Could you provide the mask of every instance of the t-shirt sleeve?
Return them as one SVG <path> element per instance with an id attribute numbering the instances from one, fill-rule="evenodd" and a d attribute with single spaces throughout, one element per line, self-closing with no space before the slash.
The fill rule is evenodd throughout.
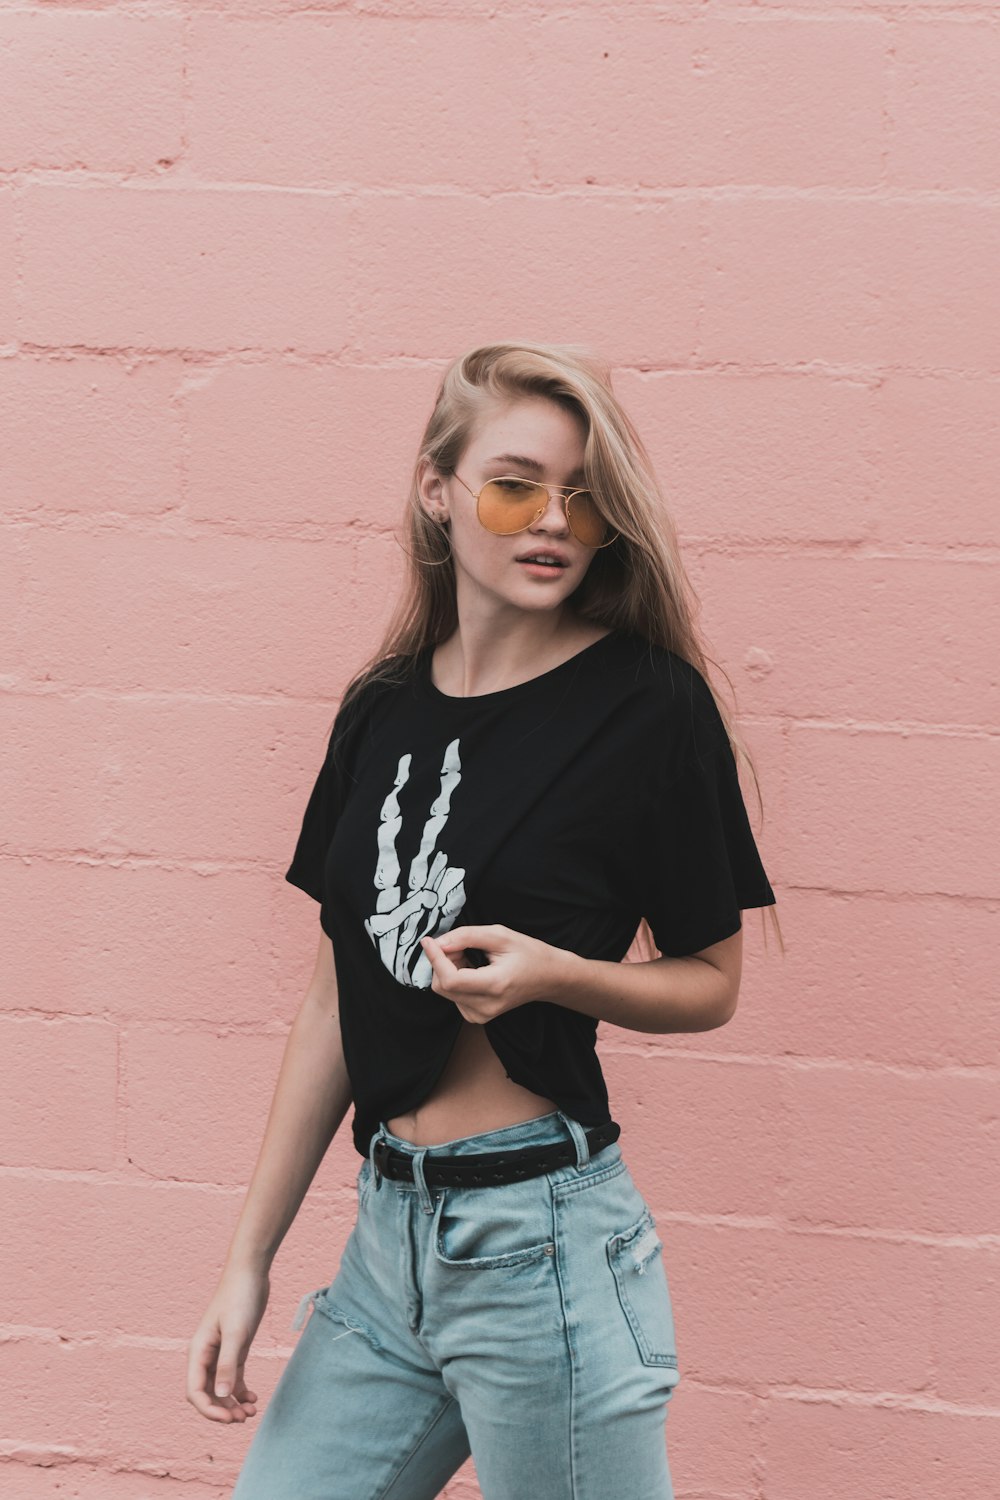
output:
<path id="1" fill-rule="evenodd" d="M 355 735 L 363 710 L 362 701 L 366 691 L 363 687 L 358 695 L 338 710 L 329 738 L 325 755 L 307 802 L 293 856 L 284 878 L 322 904 L 324 898 L 324 867 L 326 858 L 350 783 L 350 761 Z"/>
<path id="2" fill-rule="evenodd" d="M 664 774 L 650 810 L 644 913 L 660 953 L 674 957 L 689 956 L 736 933 L 741 927 L 741 910 L 775 904 L 775 897 L 761 861 L 739 781 L 736 762 L 723 723 L 703 677 L 694 677 L 695 711 L 690 717 L 693 728 L 678 770 Z"/>

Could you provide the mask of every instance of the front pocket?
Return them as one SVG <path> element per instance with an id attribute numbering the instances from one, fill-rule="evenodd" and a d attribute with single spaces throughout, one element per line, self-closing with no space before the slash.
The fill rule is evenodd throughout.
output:
<path id="1" fill-rule="evenodd" d="M 678 1366 L 672 1305 L 666 1272 L 662 1257 L 662 1244 L 651 1212 L 646 1205 L 639 1219 L 625 1230 L 610 1237 L 606 1244 L 607 1259 L 614 1277 L 621 1306 L 630 1326 L 642 1361 L 648 1365 L 677 1370 Z"/>
<path id="2" fill-rule="evenodd" d="M 432 1231 L 436 1259 L 445 1266 L 469 1269 L 491 1269 L 522 1265 L 554 1257 L 554 1242 L 551 1231 L 552 1214 L 550 1197 L 543 1188 L 528 1195 L 523 1191 L 529 1184 L 514 1184 L 516 1196 L 505 1194 L 503 1186 L 490 1189 L 442 1190 Z"/>

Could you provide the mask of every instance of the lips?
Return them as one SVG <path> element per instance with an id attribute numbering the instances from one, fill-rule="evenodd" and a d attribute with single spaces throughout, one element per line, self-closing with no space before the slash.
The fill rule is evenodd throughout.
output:
<path id="1" fill-rule="evenodd" d="M 535 552 L 519 556 L 516 561 L 523 563 L 532 563 L 540 559 L 542 566 L 555 564 L 556 567 L 568 567 L 568 560 L 560 553 L 546 549 L 541 549 Z"/>

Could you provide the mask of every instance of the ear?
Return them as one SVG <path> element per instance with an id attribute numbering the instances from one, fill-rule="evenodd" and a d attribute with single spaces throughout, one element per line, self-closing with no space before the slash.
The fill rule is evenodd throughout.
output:
<path id="1" fill-rule="evenodd" d="M 436 467 L 430 459 L 423 457 L 418 462 L 417 477 L 418 494 L 422 508 L 431 520 L 437 523 L 446 523 L 448 519 L 448 502 L 445 490 L 446 477 Z"/>

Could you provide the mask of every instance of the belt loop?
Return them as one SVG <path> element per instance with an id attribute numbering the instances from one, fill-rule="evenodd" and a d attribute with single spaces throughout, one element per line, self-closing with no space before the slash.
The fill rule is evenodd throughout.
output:
<path id="1" fill-rule="evenodd" d="M 413 1155 L 412 1162 L 414 1181 L 418 1188 L 421 1207 L 425 1214 L 433 1214 L 434 1210 L 432 1198 L 427 1186 L 424 1170 L 424 1160 L 428 1147 L 419 1147 Z"/>
<path id="2" fill-rule="evenodd" d="M 558 1114 L 568 1130 L 576 1147 L 577 1157 L 576 1168 L 583 1168 L 589 1163 L 591 1153 L 585 1130 L 580 1123 L 559 1109 Z"/>
<path id="3" fill-rule="evenodd" d="M 384 1125 L 380 1122 L 372 1137 L 369 1152 L 369 1162 L 376 1192 L 380 1189 L 382 1181 L 382 1175 L 375 1161 L 375 1149 L 384 1136 Z"/>

